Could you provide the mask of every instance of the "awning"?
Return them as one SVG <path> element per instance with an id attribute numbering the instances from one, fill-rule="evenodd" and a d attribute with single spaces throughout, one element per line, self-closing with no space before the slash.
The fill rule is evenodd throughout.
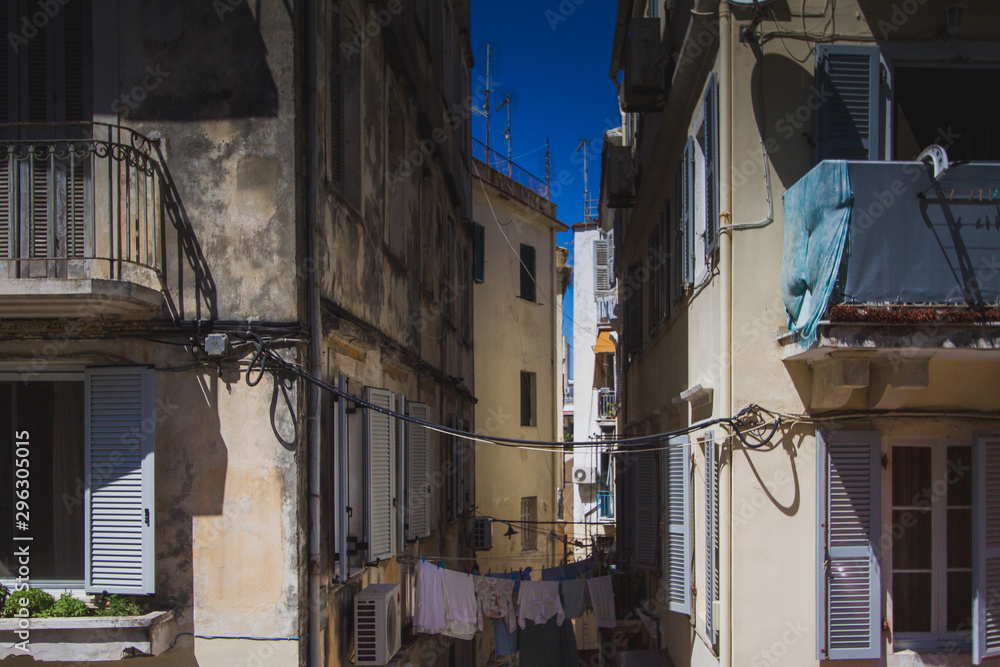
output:
<path id="1" fill-rule="evenodd" d="M 596 343 L 593 348 L 594 354 L 607 353 L 614 353 L 616 349 L 614 341 L 612 339 L 609 331 L 601 331 L 598 335 Z"/>

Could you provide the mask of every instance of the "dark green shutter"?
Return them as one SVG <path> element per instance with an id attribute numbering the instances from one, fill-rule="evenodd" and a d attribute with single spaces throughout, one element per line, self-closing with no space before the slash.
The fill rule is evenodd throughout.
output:
<path id="1" fill-rule="evenodd" d="M 861 160 L 877 160 L 882 158 L 880 99 L 880 61 L 878 48 L 873 46 L 817 44 L 815 69 L 816 93 L 821 102 L 816 119 L 817 161 L 828 159 Z"/>
<path id="2" fill-rule="evenodd" d="M 534 302 L 536 299 L 536 273 L 535 248 L 528 245 L 520 244 L 520 261 L 521 265 L 520 276 L 520 298 Z"/>

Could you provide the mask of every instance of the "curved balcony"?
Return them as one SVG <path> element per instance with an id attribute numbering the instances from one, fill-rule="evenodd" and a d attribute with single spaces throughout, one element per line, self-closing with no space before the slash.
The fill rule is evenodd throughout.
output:
<path id="1" fill-rule="evenodd" d="M 153 317 L 162 306 L 163 237 L 162 176 L 157 143 L 125 127 L 93 123 L 66 124 L 0 124 L 0 318 L 117 317 L 136 319 Z"/>

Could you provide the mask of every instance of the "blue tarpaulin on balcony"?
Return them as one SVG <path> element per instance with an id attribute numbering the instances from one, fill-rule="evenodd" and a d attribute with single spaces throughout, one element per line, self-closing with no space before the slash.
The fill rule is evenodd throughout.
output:
<path id="1" fill-rule="evenodd" d="M 798 334 L 803 345 L 809 346 L 815 341 L 817 324 L 825 312 L 837 278 L 848 230 L 853 200 L 846 161 L 827 160 L 820 163 L 784 194 L 784 218 L 785 226 L 781 294 L 786 308 L 789 330 Z"/>

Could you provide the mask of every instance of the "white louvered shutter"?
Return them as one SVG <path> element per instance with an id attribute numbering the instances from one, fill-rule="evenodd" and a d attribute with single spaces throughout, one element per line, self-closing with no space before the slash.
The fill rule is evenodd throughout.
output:
<path id="1" fill-rule="evenodd" d="M 611 252 L 610 241 L 607 239 L 598 239 L 594 241 L 595 260 L 595 290 L 598 301 L 608 300 L 612 297 L 611 288 L 611 269 L 610 262 Z"/>
<path id="2" fill-rule="evenodd" d="M 704 99 L 705 173 L 705 253 L 707 257 L 713 255 L 716 249 L 719 223 L 719 192 L 718 165 L 719 155 L 718 132 L 718 99 L 716 78 L 713 74 L 710 78 Z"/>
<path id="3" fill-rule="evenodd" d="M 872 546 L 877 542 L 880 523 L 880 433 L 872 431 L 841 431 L 834 433 L 817 433 L 818 464 L 817 498 L 818 518 L 817 543 L 818 659 L 878 659 L 881 655 L 881 595 L 879 563 Z"/>
<path id="4" fill-rule="evenodd" d="M 155 372 L 147 367 L 89 368 L 85 374 L 85 499 L 86 546 L 85 551 L 86 591 L 91 594 L 103 592 L 134 595 L 154 593 L 154 538 L 155 534 L 153 380 Z"/>
<path id="5" fill-rule="evenodd" d="M 973 535 L 974 540 L 973 611 L 973 651 L 975 664 L 980 664 L 981 659 L 1000 655 L 1000 434 L 981 434 L 976 438 L 974 458 L 974 512 Z"/>
<path id="6" fill-rule="evenodd" d="M 665 492 L 666 536 L 664 574 L 667 585 L 669 607 L 671 611 L 687 614 L 691 614 L 691 566 L 690 471 L 689 440 L 686 435 L 668 439 L 670 447 L 665 453 Z"/>
<path id="7" fill-rule="evenodd" d="M 407 539 L 420 539 L 430 535 L 429 505 L 430 489 L 428 472 L 430 430 L 415 424 L 409 424 L 407 428 L 408 439 L 406 448 L 408 481 L 407 496 Z M 408 414 L 412 417 L 425 421 L 430 421 L 431 414 L 429 405 L 421 403 L 408 403 Z"/>
<path id="8" fill-rule="evenodd" d="M 658 564 L 658 546 L 660 494 L 658 488 L 659 484 L 656 455 L 653 451 L 631 455 L 632 472 L 635 483 L 635 512 L 636 518 L 634 526 L 635 544 L 635 562 L 637 566 L 646 569 L 655 569 Z"/>
<path id="9" fill-rule="evenodd" d="M 706 633 L 712 643 L 718 642 L 718 630 L 714 612 L 714 604 L 719 598 L 719 565 L 718 561 L 719 541 L 719 483 L 720 447 L 713 439 L 715 434 L 710 430 L 706 434 L 705 451 L 705 485 L 706 503 L 705 536 L 706 558 L 706 589 L 705 593 L 706 605 L 705 609 Z"/>
<path id="10" fill-rule="evenodd" d="M 881 160 L 880 61 L 878 46 L 819 44 L 816 51 L 815 78 L 822 102 L 816 117 L 817 159 Z"/>
<path id="11" fill-rule="evenodd" d="M 371 409 L 365 409 L 366 460 L 368 488 L 367 529 L 369 560 L 384 559 L 394 556 L 396 549 L 396 472 L 395 467 L 396 439 L 396 419 Z M 365 387 L 365 400 L 387 410 L 394 409 L 394 393 L 384 389 Z"/>

